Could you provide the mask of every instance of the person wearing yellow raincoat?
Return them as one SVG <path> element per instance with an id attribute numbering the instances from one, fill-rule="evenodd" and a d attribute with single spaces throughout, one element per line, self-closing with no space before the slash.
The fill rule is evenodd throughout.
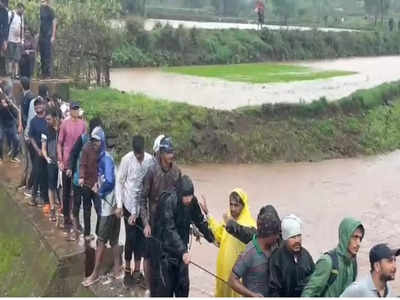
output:
<path id="1" fill-rule="evenodd" d="M 213 233 L 217 244 L 219 247 L 219 251 L 217 261 L 217 276 L 226 281 L 224 282 L 216 278 L 216 286 L 215 297 L 241 297 L 241 295 L 232 290 L 232 288 L 227 284 L 233 267 L 238 257 L 245 249 L 246 245 L 228 233 L 225 229 L 225 223 L 221 223 L 211 216 L 208 215 L 208 210 L 205 201 L 201 205 L 204 212 L 208 217 L 208 221 L 209 227 Z M 229 198 L 230 204 L 230 208 L 229 215 L 240 225 L 248 227 L 256 227 L 256 223 L 251 215 L 248 203 L 248 196 L 242 189 L 236 188 L 231 193 Z"/>

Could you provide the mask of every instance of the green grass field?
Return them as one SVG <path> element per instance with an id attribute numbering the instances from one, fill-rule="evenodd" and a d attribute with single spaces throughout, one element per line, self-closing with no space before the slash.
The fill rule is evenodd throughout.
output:
<path id="1" fill-rule="evenodd" d="M 303 66 L 291 65 L 276 63 L 259 63 L 257 64 L 246 64 L 224 65 L 195 66 L 175 67 L 169 67 L 164 69 L 165 71 L 179 74 L 206 77 L 217 78 L 232 81 L 255 83 L 269 83 L 284 82 L 299 81 L 321 79 L 355 74 L 355 72 L 341 71 L 336 70 L 322 71 Z"/>

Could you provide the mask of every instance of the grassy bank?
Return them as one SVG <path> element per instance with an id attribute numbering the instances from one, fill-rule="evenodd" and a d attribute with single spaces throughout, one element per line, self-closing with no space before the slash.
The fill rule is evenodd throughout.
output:
<path id="1" fill-rule="evenodd" d="M 165 71 L 179 74 L 206 77 L 217 78 L 231 81 L 235 81 L 255 83 L 267 83 L 284 82 L 323 79 L 340 76 L 355 74 L 354 72 L 339 71 L 335 70 L 323 71 L 316 70 L 305 66 L 290 65 L 277 63 L 262 63 L 260 64 L 248 64 L 226 65 L 196 66 L 174 67 L 169 67 L 164 69 Z"/>
<path id="2" fill-rule="evenodd" d="M 128 19 L 124 35 L 125 42 L 113 52 L 113 67 L 171 66 L 227 64 L 297 60 L 321 59 L 356 56 L 396 55 L 400 53 L 400 35 L 396 32 L 323 32 L 315 30 L 311 31 L 272 31 L 265 29 L 261 31 L 249 30 L 227 29 L 223 30 L 187 29 L 182 27 L 175 29 L 168 25 L 157 27 L 150 32 L 143 30 L 143 23 L 135 19 Z"/>
<path id="3" fill-rule="evenodd" d="M 371 90 L 360 91 L 334 103 L 328 103 L 324 98 L 309 104 L 300 104 L 296 105 L 284 104 L 245 108 L 234 111 L 221 111 L 192 106 L 187 104 L 153 100 L 141 95 L 125 94 L 110 89 L 82 90 L 72 90 L 72 97 L 80 101 L 90 118 L 96 115 L 101 116 L 105 122 L 107 133 L 118 136 L 117 145 L 117 157 L 131 150 L 130 140 L 133 134 L 139 133 L 145 136 L 147 149 L 150 151 L 154 138 L 161 133 L 173 136 L 177 151 L 177 157 L 180 162 L 245 162 L 296 161 L 310 161 L 333 158 L 350 157 L 361 154 L 371 154 L 394 150 L 400 146 L 400 100 L 400 82 L 386 84 Z"/>

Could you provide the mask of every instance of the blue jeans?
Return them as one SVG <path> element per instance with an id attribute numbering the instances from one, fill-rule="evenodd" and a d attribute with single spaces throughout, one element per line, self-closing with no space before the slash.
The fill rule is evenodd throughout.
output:
<path id="1" fill-rule="evenodd" d="M 19 153 L 19 139 L 16 125 L 14 125 L 10 127 L 0 127 L 0 159 L 3 159 L 3 138 L 6 137 L 7 139 L 8 144 L 9 148 L 11 151 L 11 158 L 15 158 Z"/>

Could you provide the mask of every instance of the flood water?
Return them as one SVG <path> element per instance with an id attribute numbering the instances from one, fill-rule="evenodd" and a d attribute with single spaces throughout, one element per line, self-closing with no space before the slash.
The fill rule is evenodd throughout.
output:
<path id="1" fill-rule="evenodd" d="M 143 93 L 151 97 L 173 101 L 182 102 L 218 109 L 232 109 L 248 105 L 257 105 L 265 103 L 277 103 L 281 102 L 294 103 L 301 101 L 309 102 L 324 96 L 329 100 L 336 100 L 342 97 L 347 96 L 357 90 L 371 88 L 386 82 L 400 80 L 400 56 L 387 56 L 382 57 L 354 58 L 305 62 L 295 62 L 295 64 L 306 66 L 322 70 L 340 70 L 358 72 L 354 75 L 307 81 L 302 81 L 286 83 L 254 84 L 226 81 L 213 78 L 206 78 L 167 73 L 158 68 L 113 69 L 111 73 L 111 87 L 124 91 Z"/>
<path id="2" fill-rule="evenodd" d="M 198 197 L 202 194 L 207 198 L 210 212 L 216 218 L 222 220 L 222 214 L 227 210 L 229 192 L 238 186 L 248 192 L 250 207 L 255 219 L 259 209 L 266 204 L 273 204 L 281 217 L 293 213 L 303 219 L 303 246 L 307 249 L 316 261 L 321 254 L 334 247 L 338 241 L 338 226 L 343 217 L 351 216 L 360 219 L 365 226 L 366 232 L 358 257 L 359 269 L 359 276 L 366 275 L 369 270 L 368 253 L 373 244 L 385 242 L 400 248 L 400 190 L 399 186 L 400 170 L 400 150 L 390 154 L 374 157 L 325 161 L 316 163 L 282 163 L 263 165 L 202 165 L 182 167 L 183 171 L 191 176 L 195 183 L 195 192 Z M 212 296 L 215 283 L 212 277 L 192 265 L 190 267 L 191 289 L 191 296 Z M 215 273 L 218 248 L 203 241 L 201 245 L 193 241 L 192 252 L 192 260 Z M 396 294 L 400 294 L 400 272 L 398 272 L 396 280 L 391 283 Z"/>

